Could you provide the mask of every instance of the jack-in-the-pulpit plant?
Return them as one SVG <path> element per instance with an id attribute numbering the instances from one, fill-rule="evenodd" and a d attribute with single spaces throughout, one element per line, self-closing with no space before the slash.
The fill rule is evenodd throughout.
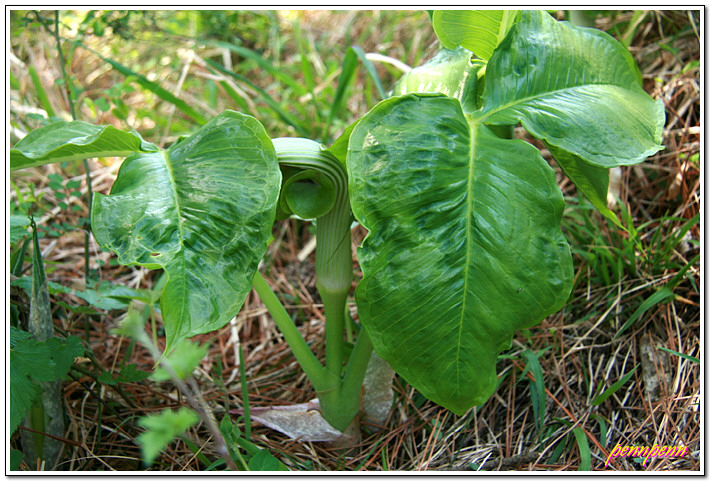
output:
<path id="1" fill-rule="evenodd" d="M 164 151 L 135 134 L 79 122 L 59 122 L 33 131 L 10 151 L 12 170 L 87 157 L 126 156 L 110 194 L 94 196 L 91 224 L 97 242 L 117 254 L 120 263 L 164 269 L 169 277 L 160 301 L 169 350 L 184 338 L 218 329 L 237 314 L 252 286 L 259 293 L 317 392 L 324 418 L 342 432 L 360 410 L 360 387 L 372 348 L 426 397 L 459 414 L 486 400 L 496 387 L 496 356 L 510 345 L 514 330 L 533 326 L 563 306 L 574 282 L 571 253 L 560 228 L 564 204 L 552 170 L 536 147 L 508 135 L 516 124 L 544 143 L 567 176 L 601 213 L 619 223 L 607 206 L 608 168 L 638 163 L 659 150 L 664 117 L 663 105 L 643 92 L 639 71 L 626 48 L 602 31 L 574 27 L 542 11 L 436 11 L 432 17 L 435 30 L 445 47 L 431 62 L 411 71 L 396 84 L 392 96 L 378 104 L 328 149 L 308 139 L 272 139 L 256 119 L 233 111 L 224 112 Z M 266 250 L 274 220 L 290 215 L 316 220 L 316 273 L 326 315 L 326 365 L 314 356 L 257 267 Z M 353 275 L 350 230 L 353 216 L 369 233 L 356 253 L 364 276 L 354 293 L 362 328 L 351 351 L 345 345 L 346 306 Z"/>

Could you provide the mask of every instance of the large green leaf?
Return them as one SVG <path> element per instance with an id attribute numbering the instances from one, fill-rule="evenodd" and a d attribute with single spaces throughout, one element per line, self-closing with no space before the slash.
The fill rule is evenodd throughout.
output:
<path id="1" fill-rule="evenodd" d="M 265 252 L 274 219 L 281 177 L 274 148 L 260 123 L 251 117 L 226 110 L 194 134 L 164 151 L 135 154 L 125 160 L 109 196 L 95 194 L 92 212 L 92 230 L 98 242 L 118 254 L 119 262 L 165 269 L 169 278 L 160 299 L 169 350 L 180 339 L 222 327 L 237 313 L 251 287 L 251 281 L 259 261 Z"/>
<path id="2" fill-rule="evenodd" d="M 562 306 L 570 292 L 573 273 L 569 248 L 559 228 L 564 203 L 552 170 L 535 148 L 521 140 L 500 140 L 484 125 L 469 124 L 457 100 L 441 96 L 412 94 L 383 101 L 361 120 L 352 133 L 349 146 L 348 165 L 352 206 L 355 216 L 369 232 L 358 252 L 364 276 L 355 293 L 361 321 L 377 351 L 398 373 L 430 399 L 458 413 L 487 400 L 496 385 L 495 365 L 498 352 L 510 346 L 513 331 L 536 323 Z"/>
<path id="3" fill-rule="evenodd" d="M 475 115 L 479 122 L 511 126 L 519 121 L 528 132 L 556 148 L 575 155 L 592 164 L 605 168 L 638 163 L 659 150 L 664 119 L 664 109 L 661 101 L 656 102 L 643 91 L 638 70 L 629 52 L 609 35 L 598 30 L 581 28 L 555 21 L 548 13 L 540 11 L 525 11 L 488 62 L 481 111 Z"/>
<path id="4" fill-rule="evenodd" d="M 97 157 L 124 157 L 138 151 L 157 151 L 157 147 L 150 143 L 143 141 L 138 134 L 125 132 L 110 126 L 98 126 L 80 121 L 67 122 L 59 121 L 34 130 L 17 143 L 10 151 L 11 170 L 34 167 L 50 163 Z"/>
<path id="5" fill-rule="evenodd" d="M 451 49 L 461 46 L 471 51 L 482 59 L 489 60 L 496 47 L 503 39 L 516 20 L 519 10 L 438 10 L 433 12 L 432 24 L 436 34 L 444 46 Z"/>
<path id="6" fill-rule="evenodd" d="M 471 51 L 460 47 L 453 50 L 443 48 L 428 62 L 411 70 L 400 78 L 393 88 L 393 96 L 403 95 L 410 93 L 440 93 L 458 99 L 464 104 L 471 103 L 471 110 L 475 110 L 475 101 L 477 81 L 477 68 L 471 64 Z"/>

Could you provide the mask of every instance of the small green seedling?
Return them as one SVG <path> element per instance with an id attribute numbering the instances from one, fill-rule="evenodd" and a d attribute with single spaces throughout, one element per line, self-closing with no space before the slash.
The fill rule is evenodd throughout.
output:
<path id="1" fill-rule="evenodd" d="M 252 286 L 261 297 L 318 394 L 324 418 L 342 432 L 360 410 L 360 388 L 372 348 L 406 380 L 428 398 L 459 414 L 487 400 L 496 387 L 497 354 L 510 346 L 514 330 L 533 326 L 565 305 L 573 283 L 572 256 L 559 224 L 565 206 L 552 169 L 533 145 L 509 137 L 517 123 L 546 146 L 565 173 L 600 212 L 619 223 L 607 206 L 608 168 L 636 164 L 661 149 L 664 106 L 644 93 L 638 68 L 626 48 L 604 32 L 559 22 L 542 10 L 468 12 L 433 12 L 433 24 L 446 48 L 432 62 L 410 72 L 395 88 L 395 96 L 379 103 L 327 149 L 308 139 L 271 139 L 257 119 L 229 110 L 163 151 L 135 134 L 79 122 L 57 122 L 33 131 L 11 151 L 12 170 L 87 157 L 127 156 L 109 195 L 95 194 L 92 207 L 92 229 L 98 243 L 116 253 L 121 263 L 164 269 L 168 277 L 160 302 L 169 351 L 185 338 L 220 328 L 237 314 Z M 276 216 L 316 217 L 316 272 L 326 317 L 326 365 L 317 360 L 257 268 L 265 253 Z M 361 328 L 351 352 L 345 346 L 346 304 L 353 276 L 350 227 L 353 217 L 369 231 L 357 253 L 363 276 L 355 292 Z"/>

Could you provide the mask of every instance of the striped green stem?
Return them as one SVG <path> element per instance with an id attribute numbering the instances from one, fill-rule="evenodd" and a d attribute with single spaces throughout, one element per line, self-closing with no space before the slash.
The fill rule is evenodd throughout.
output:
<path id="1" fill-rule="evenodd" d="M 350 224 L 351 216 L 346 173 L 342 164 L 333 156 L 323 149 L 317 142 L 299 138 L 282 138 L 274 140 L 280 165 L 315 170 L 325 175 L 334 185 L 336 196 L 332 209 L 325 215 L 317 219 L 316 226 L 317 249 L 316 254 L 316 286 L 323 301 L 326 318 L 326 368 L 338 377 L 342 374 L 346 301 L 351 287 L 353 277 Z"/>
<path id="2" fill-rule="evenodd" d="M 346 366 L 344 366 L 344 336 L 346 321 L 346 305 L 352 282 L 353 274 L 350 226 L 352 219 L 349 201 L 347 175 L 342 163 L 315 141 L 299 138 L 280 138 L 273 141 L 280 165 L 301 170 L 313 170 L 327 177 L 334 187 L 335 199 L 331 209 L 316 221 L 317 248 L 316 253 L 316 286 L 323 301 L 326 318 L 326 365 L 323 371 L 319 362 L 317 368 L 311 359 L 312 353 L 304 350 L 305 343 L 290 319 L 283 319 L 283 306 L 267 306 L 279 325 L 286 339 L 317 391 L 323 417 L 337 429 L 344 431 L 360 410 L 360 390 L 372 348 L 370 341 L 364 330 L 360 332 Z M 254 287 L 265 288 L 256 275 Z M 334 386 L 330 379 L 337 380 Z"/>

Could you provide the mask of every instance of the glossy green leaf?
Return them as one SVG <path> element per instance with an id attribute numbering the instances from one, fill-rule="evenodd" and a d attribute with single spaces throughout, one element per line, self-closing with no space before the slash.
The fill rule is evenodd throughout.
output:
<path id="1" fill-rule="evenodd" d="M 552 170 L 534 147 L 522 141 L 498 139 L 487 127 L 468 123 L 457 100 L 442 96 L 412 94 L 383 101 L 361 120 L 350 137 L 348 165 L 352 206 L 356 218 L 369 232 L 358 252 L 364 276 L 355 293 L 361 321 L 379 355 L 389 362 L 398 373 L 430 399 L 458 413 L 487 400 L 496 386 L 495 366 L 498 352 L 509 347 L 515 329 L 531 326 L 563 306 L 572 286 L 571 252 L 559 228 L 564 203 Z"/>
<path id="2" fill-rule="evenodd" d="M 501 42 L 516 20 L 519 10 L 438 10 L 433 13 L 432 23 L 435 33 L 445 47 L 452 49 L 461 46 L 471 51 L 479 57 L 485 60 L 489 60 L 497 45 Z"/>
<path id="3" fill-rule="evenodd" d="M 50 163 L 68 161 L 96 157 L 124 157 L 139 151 L 146 152 L 157 151 L 157 147 L 150 143 L 143 141 L 137 133 L 130 133 L 119 130 L 111 126 L 98 126 L 80 121 L 67 122 L 59 121 L 34 130 L 17 143 L 10 151 L 11 170 L 34 167 Z"/>
<path id="4" fill-rule="evenodd" d="M 393 95 L 404 95 L 408 93 L 440 93 L 460 100 L 466 112 L 466 106 L 470 104 L 470 110 L 475 110 L 475 101 L 477 80 L 476 73 L 478 67 L 471 64 L 471 54 L 469 50 L 459 47 L 454 50 L 442 49 L 428 62 L 403 75 L 393 88 Z"/>
<path id="5" fill-rule="evenodd" d="M 570 178 L 580 191 L 600 213 L 612 221 L 619 227 L 623 227 L 616 214 L 607 207 L 607 196 L 609 181 L 609 170 L 586 162 L 579 157 L 556 147 L 548 145 L 548 148 L 566 176 Z"/>
<path id="6" fill-rule="evenodd" d="M 117 253 L 120 263 L 165 269 L 169 279 L 165 285 L 160 304 L 166 331 L 168 351 L 180 339 L 220 328 L 236 315 L 251 287 L 251 282 L 259 261 L 265 252 L 273 223 L 281 178 L 274 147 L 260 123 L 251 117 L 226 110 L 194 134 L 165 151 L 135 154 L 125 160 L 109 196 L 95 194 L 92 212 L 92 230 L 99 244 Z"/>
<path id="7" fill-rule="evenodd" d="M 663 102 L 651 99 L 642 89 L 638 70 L 629 52 L 609 35 L 598 30 L 581 28 L 558 22 L 544 11 L 525 11 L 487 63 L 486 84 L 482 99 L 482 111 L 476 114 L 477 121 L 491 124 L 510 125 L 520 122 L 527 131 L 555 148 L 573 154 L 594 165 L 607 168 L 638 163 L 663 148 L 660 144 L 664 118 Z"/>

